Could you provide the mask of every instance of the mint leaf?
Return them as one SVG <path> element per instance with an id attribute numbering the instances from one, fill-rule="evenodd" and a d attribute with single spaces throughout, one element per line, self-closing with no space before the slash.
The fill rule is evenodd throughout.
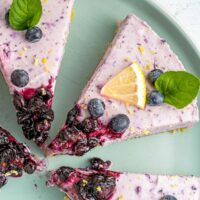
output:
<path id="1" fill-rule="evenodd" d="M 191 74 L 187 72 L 183 71 L 169 71 L 164 73 L 156 80 L 155 85 L 156 89 L 164 95 L 164 102 L 173 106 L 174 106 L 179 109 L 183 108 L 192 102 L 198 94 L 200 87 L 200 79 Z"/>
<path id="2" fill-rule="evenodd" d="M 9 13 L 9 19 L 10 25 L 13 29 L 18 30 L 25 30 L 30 28 L 36 25 L 39 21 L 41 17 L 42 13 L 42 5 L 40 0 L 13 0 Z"/>

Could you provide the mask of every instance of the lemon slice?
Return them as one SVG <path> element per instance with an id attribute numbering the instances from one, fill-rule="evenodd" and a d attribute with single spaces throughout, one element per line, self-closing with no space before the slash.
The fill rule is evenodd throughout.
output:
<path id="1" fill-rule="evenodd" d="M 133 64 L 126 68 L 107 82 L 101 91 L 101 95 L 106 96 L 104 97 L 112 98 L 119 101 L 126 103 L 124 104 L 132 105 L 136 106 L 142 109 L 144 109 L 146 102 L 146 83 L 143 71 L 142 70 L 139 65 L 135 62 Z"/>

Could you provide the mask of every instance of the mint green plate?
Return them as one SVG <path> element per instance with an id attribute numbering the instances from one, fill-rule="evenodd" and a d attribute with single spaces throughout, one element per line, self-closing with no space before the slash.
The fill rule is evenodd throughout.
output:
<path id="1" fill-rule="evenodd" d="M 190 72 L 200 75 L 200 57 L 196 49 L 190 40 L 174 21 L 157 6 L 150 1 L 146 0 L 77 0 L 75 4 L 75 18 L 71 27 L 70 35 L 57 84 L 54 104 L 55 114 L 55 120 L 51 130 L 51 137 L 53 138 L 64 121 L 66 117 L 67 112 L 73 105 L 87 81 L 103 55 L 108 43 L 112 40 L 115 33 L 116 23 L 130 13 L 134 13 L 149 23 L 159 35 L 166 39 L 173 49 Z M 80 167 L 85 165 L 88 158 L 96 156 L 112 160 L 114 170 L 134 172 L 144 172 L 162 174 L 200 175 L 200 124 L 198 123 L 194 128 L 183 134 L 164 134 L 132 140 L 114 144 L 106 147 L 99 147 L 80 158 L 67 156 L 62 156 L 48 159 L 48 170 L 64 165 L 70 165 L 74 167 Z M 22 178 L 16 179 L 10 178 L 8 184 L 0 192 L 0 200 L 62 200 L 64 195 L 55 188 L 48 188 L 45 186 L 46 178 L 45 176 L 46 172 L 29 176 L 25 174 Z M 42 156 L 42 152 L 33 144 L 25 140 L 21 133 L 21 129 L 16 122 L 15 111 L 12 105 L 8 89 L 1 75 L 0 78 L 0 113 L 0 124 L 15 134 L 18 139 L 26 142 L 30 146 L 32 151 Z"/>

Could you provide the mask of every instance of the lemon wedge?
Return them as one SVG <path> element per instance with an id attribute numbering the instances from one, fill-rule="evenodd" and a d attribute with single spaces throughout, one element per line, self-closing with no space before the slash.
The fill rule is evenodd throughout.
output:
<path id="1" fill-rule="evenodd" d="M 146 82 L 144 74 L 140 66 L 135 62 L 133 64 L 123 70 L 115 76 L 105 84 L 101 91 L 101 95 L 110 98 L 120 101 L 128 105 L 133 105 L 140 108 L 140 109 L 144 109 L 146 104 Z"/>

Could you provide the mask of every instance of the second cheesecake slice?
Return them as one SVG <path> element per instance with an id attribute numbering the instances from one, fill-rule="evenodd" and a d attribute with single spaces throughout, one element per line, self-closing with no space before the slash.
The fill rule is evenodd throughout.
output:
<path id="1" fill-rule="evenodd" d="M 195 122 L 199 120 L 197 104 L 195 100 L 184 108 L 180 109 L 165 103 L 159 106 L 145 105 L 146 92 L 149 93 L 153 91 L 154 87 L 149 81 L 149 73 L 154 70 L 158 70 L 152 75 L 151 79 L 155 78 L 157 72 L 180 71 L 184 74 L 186 69 L 175 54 L 170 48 L 166 41 L 158 36 L 147 23 L 143 21 L 134 15 L 130 15 L 120 24 L 118 32 L 98 67 L 84 89 L 74 108 L 68 114 L 67 119 L 65 124 L 57 136 L 48 147 L 48 154 L 52 155 L 59 154 L 81 155 L 93 148 L 99 145 L 104 145 L 123 140 L 185 128 L 191 128 Z M 154 93 L 152 93 L 153 98 L 150 104 L 159 103 L 154 97 Z M 135 103 L 137 106 L 131 105 L 131 102 Z"/>

